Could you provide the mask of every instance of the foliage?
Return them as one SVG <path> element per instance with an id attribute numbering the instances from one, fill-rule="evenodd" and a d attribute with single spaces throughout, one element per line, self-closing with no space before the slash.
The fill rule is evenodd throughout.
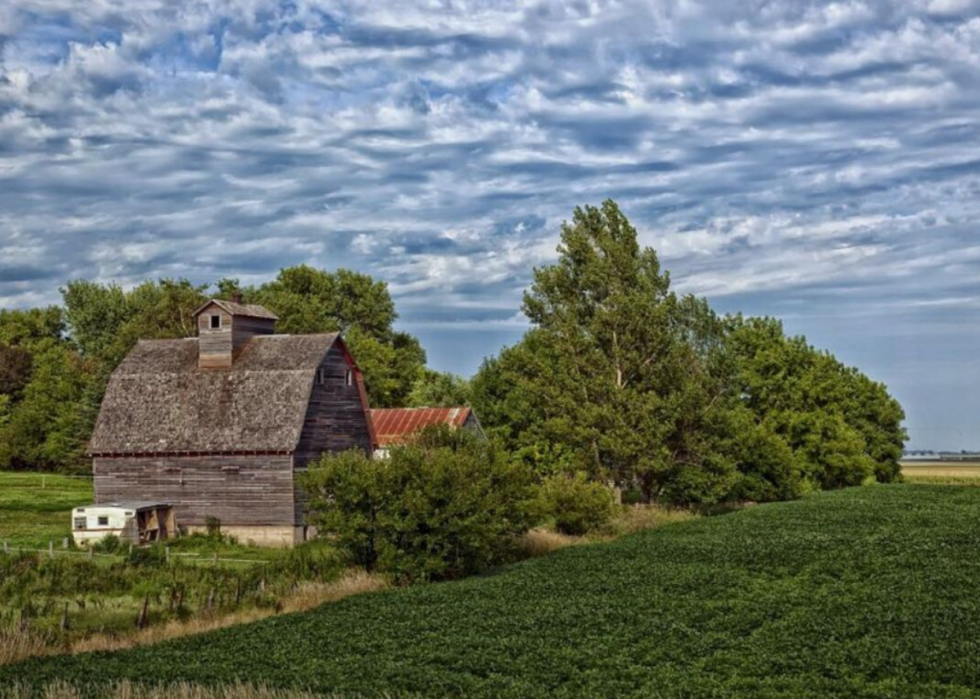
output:
<path id="1" fill-rule="evenodd" d="M 741 499 L 764 500 L 795 498 L 809 488 L 836 488 L 876 479 L 885 483 L 896 478 L 904 437 L 902 409 L 885 388 L 826 354 L 814 351 L 801 338 L 787 338 L 775 321 L 719 318 L 703 299 L 675 295 L 653 249 L 639 247 L 635 230 L 613 201 L 575 210 L 571 223 L 563 224 L 558 263 L 535 270 L 534 283 L 524 298 L 524 311 L 534 326 L 519 343 L 484 363 L 472 384 L 472 401 L 485 427 L 541 475 L 578 469 L 597 481 L 611 480 L 625 489 L 639 488 L 645 501 L 708 504 Z"/>
<path id="2" fill-rule="evenodd" d="M 980 603 L 976 595 L 975 570 L 980 489 L 891 485 L 838 491 L 670 525 L 605 544 L 572 547 L 498 572 L 445 585 L 424 585 L 356 597 L 311 611 L 127 652 L 37 660 L 0 670 L 0 684 L 28 677 L 38 684 L 57 679 L 96 684 L 123 679 L 156 683 L 183 680 L 212 685 L 242 681 L 354 696 L 581 697 L 615 696 L 816 698 L 821 697 L 974 697 L 980 694 L 980 666 L 975 661 L 975 644 L 980 632 Z"/>
<path id="3" fill-rule="evenodd" d="M 5 395 L 12 399 L 18 397 L 29 382 L 32 365 L 32 358 L 30 352 L 25 349 L 0 344 L 0 395 Z"/>
<path id="4" fill-rule="evenodd" d="M 120 538 L 114 534 L 107 534 L 92 545 L 93 550 L 100 553 L 111 554 L 118 553 L 122 548 L 122 543 Z"/>
<path id="5" fill-rule="evenodd" d="M 227 299 L 236 291 L 241 293 L 245 302 L 261 304 L 279 315 L 278 332 L 298 334 L 342 332 L 348 345 L 362 372 L 371 404 L 375 407 L 402 406 L 425 365 L 426 355 L 417 339 L 406 333 L 395 331 L 393 327 L 397 314 L 386 283 L 374 280 L 370 276 L 344 269 L 333 272 L 318 270 L 306 264 L 282 269 L 276 279 L 258 287 L 240 288 L 236 280 L 223 280 L 218 283 L 219 290 Z"/>
<path id="6" fill-rule="evenodd" d="M 588 481 L 583 472 L 571 474 L 558 474 L 545 479 L 539 488 L 538 503 L 541 514 L 554 520 L 556 530 L 561 533 L 574 536 L 581 536 L 598 530 L 608 524 L 615 512 L 615 500 L 610 488 L 602 484 Z"/>
<path id="7" fill-rule="evenodd" d="M 454 407 L 468 405 L 470 401 L 470 386 L 467 380 L 455 374 L 424 369 L 414 383 L 411 391 L 407 398 L 407 407 Z"/>
<path id="8" fill-rule="evenodd" d="M 890 482 L 900 476 L 899 464 L 906 435 L 902 425 L 904 411 L 882 385 L 872 381 L 856 370 L 845 366 L 829 354 L 815 350 L 801 337 L 786 337 L 780 321 L 769 318 L 744 319 L 737 315 L 730 320 L 729 343 L 737 356 L 739 393 L 759 423 L 789 446 L 802 477 L 814 487 L 831 488 L 859 484 L 870 477 L 882 482 Z"/>
<path id="9" fill-rule="evenodd" d="M 219 518 L 212 516 L 205 516 L 205 528 L 208 537 L 215 538 L 221 538 L 221 523 Z"/>
<path id="10" fill-rule="evenodd" d="M 386 459 L 373 459 L 358 451 L 328 456 L 299 478 L 309 497 L 309 520 L 321 533 L 332 537 L 359 565 L 391 574 L 398 581 L 430 580 L 461 577 L 500 562 L 516 537 L 530 527 L 531 478 L 528 471 L 510 461 L 500 449 L 463 431 L 434 428 L 423 432 L 415 443 L 391 448 Z"/>

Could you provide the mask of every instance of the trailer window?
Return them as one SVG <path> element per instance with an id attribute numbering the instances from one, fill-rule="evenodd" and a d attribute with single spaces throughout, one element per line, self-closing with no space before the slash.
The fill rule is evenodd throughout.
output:
<path id="1" fill-rule="evenodd" d="M 99 516 L 98 519 L 98 525 L 101 526 L 108 526 L 109 524 L 109 517 L 107 516 Z"/>
<path id="2" fill-rule="evenodd" d="M 74 529 L 79 530 L 86 530 L 86 517 L 75 517 L 74 520 Z"/>

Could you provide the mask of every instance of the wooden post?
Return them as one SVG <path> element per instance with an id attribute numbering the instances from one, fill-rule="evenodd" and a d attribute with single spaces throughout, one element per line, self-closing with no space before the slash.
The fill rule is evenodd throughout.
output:
<path id="1" fill-rule="evenodd" d="M 137 628 L 141 629 L 145 629 L 148 625 L 148 595 L 144 600 L 142 608 L 137 620 Z"/>
<path id="2" fill-rule="evenodd" d="M 3 550 L 4 554 L 9 554 L 9 546 L 8 541 L 4 540 L 3 545 Z"/>
<path id="3" fill-rule="evenodd" d="M 217 552 L 214 552 L 212 560 L 213 564 L 217 564 L 218 560 L 218 556 Z"/>
<path id="4" fill-rule="evenodd" d="M 68 536 L 63 538 L 62 547 L 64 549 L 68 549 L 69 547 L 69 540 Z"/>
<path id="5" fill-rule="evenodd" d="M 88 546 L 87 551 L 87 555 L 90 560 L 95 558 L 94 557 L 94 547 L 92 546 Z"/>
<path id="6" fill-rule="evenodd" d="M 53 541 L 49 539 L 49 545 L 48 549 L 49 555 L 50 558 L 54 558 L 54 548 Z"/>
<path id="7" fill-rule="evenodd" d="M 171 556 L 170 549 L 169 547 L 164 547 L 165 549 L 165 560 L 167 564 L 169 564 L 171 560 Z"/>

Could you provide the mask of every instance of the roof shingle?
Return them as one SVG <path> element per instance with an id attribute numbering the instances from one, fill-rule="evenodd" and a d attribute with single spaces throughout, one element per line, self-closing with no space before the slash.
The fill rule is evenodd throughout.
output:
<path id="1" fill-rule="evenodd" d="M 300 438 L 317 367 L 339 337 L 337 333 L 316 335 L 269 335 L 252 337 L 230 370 L 220 371 L 198 369 L 198 338 L 140 341 L 111 377 L 89 448 L 92 455 L 194 452 L 288 452 L 294 450 Z"/>

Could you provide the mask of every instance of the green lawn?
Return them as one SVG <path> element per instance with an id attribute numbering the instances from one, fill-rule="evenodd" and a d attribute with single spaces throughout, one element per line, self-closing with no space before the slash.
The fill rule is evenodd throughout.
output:
<path id="1" fill-rule="evenodd" d="M 0 472 L 0 542 L 7 541 L 11 546 L 37 548 L 47 547 L 49 541 L 54 541 L 59 548 L 63 538 L 71 535 L 70 513 L 74 507 L 91 503 L 93 496 L 91 479 L 34 473 Z"/>
<path id="2" fill-rule="evenodd" d="M 397 695 L 499 697 L 980 697 L 980 489 L 899 484 L 817 494 L 796 502 L 758 506 L 727 515 L 683 522 L 605 544 L 569 548 L 483 577 L 354 597 L 319 609 L 131 651 L 35 661 L 0 669 L 0 680 L 101 682 L 123 678 L 151 682 L 227 683 L 236 680 L 365 696 Z"/>

